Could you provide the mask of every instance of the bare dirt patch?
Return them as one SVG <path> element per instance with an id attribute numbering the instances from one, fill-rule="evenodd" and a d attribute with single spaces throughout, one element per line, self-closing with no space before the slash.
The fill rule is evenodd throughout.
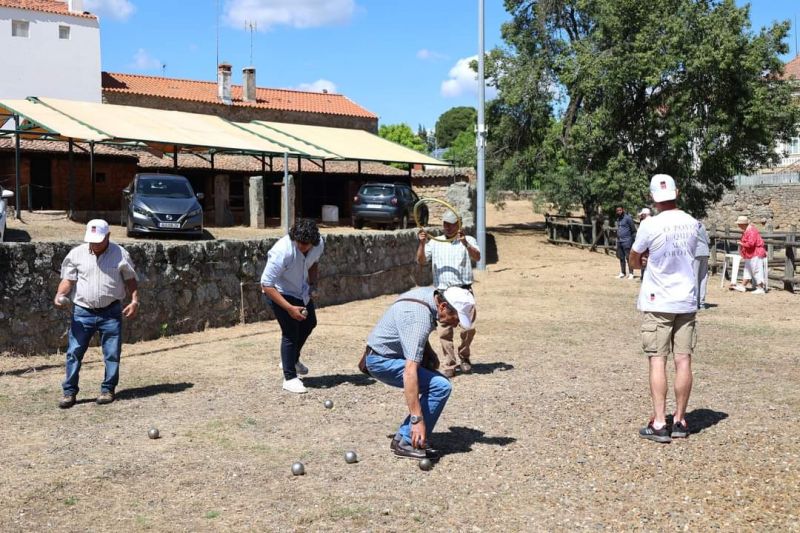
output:
<path id="1" fill-rule="evenodd" d="M 279 329 L 274 321 L 125 345 L 118 402 L 105 407 L 93 404 L 103 372 L 96 348 L 87 353 L 78 405 L 65 412 L 56 408 L 63 371 L 62 357 L 0 358 L 0 447 L 3 451 L 0 514 L 3 530 L 294 530 L 317 531 L 370 530 L 512 531 L 583 529 L 798 530 L 800 376 L 797 351 L 797 297 L 776 290 L 761 298 L 722 290 L 716 277 L 710 284 L 709 301 L 718 306 L 700 315 L 700 339 L 689 419 L 696 432 L 687 440 L 661 446 L 636 437 L 650 410 L 644 357 L 639 353 L 639 318 L 634 306 L 639 281 L 617 280 L 615 257 L 545 244 L 528 202 L 509 202 L 504 212 L 486 211 L 497 258 L 476 282 L 480 321 L 474 346 L 475 374 L 454 378 L 454 392 L 432 439 L 446 454 L 430 473 L 389 454 L 387 437 L 406 413 L 401 392 L 360 375 L 355 367 L 368 332 L 392 298 L 385 297 L 319 309 L 319 322 L 303 357 L 311 369 L 308 395 L 294 396 L 281 392 L 278 365 Z M 293 478 L 290 469 L 296 459 L 305 462 L 307 475 Z M 361 461 L 349 466 L 342 456 L 349 448 L 357 451 Z M 162 439 L 147 439 L 151 426 L 160 428 Z M 323 408 L 325 398 L 336 402 L 333 410 Z"/>

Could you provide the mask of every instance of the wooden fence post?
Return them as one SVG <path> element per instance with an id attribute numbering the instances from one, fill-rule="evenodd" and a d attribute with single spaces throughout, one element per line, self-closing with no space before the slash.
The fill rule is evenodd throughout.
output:
<path id="1" fill-rule="evenodd" d="M 597 244 L 597 219 L 596 215 L 592 215 L 591 220 L 591 233 L 592 247 L 595 247 Z"/>
<path id="2" fill-rule="evenodd" d="M 610 229 L 608 220 L 604 215 L 603 224 L 604 249 L 605 254 L 608 255 L 609 245 L 609 233 Z"/>
<path id="3" fill-rule="evenodd" d="M 768 259 L 771 263 L 774 259 L 774 245 L 770 243 L 767 246 Z M 765 232 L 768 238 L 772 238 L 773 228 L 771 222 L 767 222 L 765 225 Z"/>
<path id="4" fill-rule="evenodd" d="M 786 237 L 785 256 L 784 290 L 794 292 L 795 260 L 796 227 L 792 224 Z"/>
<path id="5" fill-rule="evenodd" d="M 725 235 L 724 239 L 724 246 L 725 254 L 731 253 L 729 251 L 729 249 L 730 231 L 728 226 L 726 222 L 724 234 Z"/>

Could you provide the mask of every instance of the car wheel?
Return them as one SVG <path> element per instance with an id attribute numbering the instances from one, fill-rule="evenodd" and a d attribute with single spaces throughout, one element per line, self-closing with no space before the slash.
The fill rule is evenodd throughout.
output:
<path id="1" fill-rule="evenodd" d="M 364 224 L 363 220 L 355 218 L 354 218 L 352 222 L 353 227 L 356 229 L 362 229 L 364 225 Z"/>

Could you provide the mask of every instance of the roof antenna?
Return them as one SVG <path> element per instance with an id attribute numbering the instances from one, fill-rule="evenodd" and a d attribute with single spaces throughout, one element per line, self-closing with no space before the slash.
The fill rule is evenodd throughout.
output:
<path id="1" fill-rule="evenodd" d="M 796 57 L 800 57 L 800 50 L 798 50 L 798 32 L 797 19 L 797 15 L 795 15 L 794 35 L 795 37 L 795 47 Z"/>
<path id="2" fill-rule="evenodd" d="M 162 73 L 162 77 L 167 77 L 165 76 L 166 72 L 167 64 L 165 63 L 164 62 L 161 66 Z"/>
<path id="3" fill-rule="evenodd" d="M 253 66 L 253 52 L 254 32 L 257 31 L 257 22 L 245 21 L 245 30 L 250 32 L 250 65 Z"/>

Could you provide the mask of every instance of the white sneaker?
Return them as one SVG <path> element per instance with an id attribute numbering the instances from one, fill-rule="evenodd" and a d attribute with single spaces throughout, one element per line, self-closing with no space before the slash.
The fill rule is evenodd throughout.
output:
<path id="1" fill-rule="evenodd" d="M 627 279 L 632 280 L 634 279 L 634 275 L 635 274 L 631 273 L 629 275 L 628 273 Z"/>
<path id="2" fill-rule="evenodd" d="M 287 391 L 294 393 L 299 394 L 307 393 L 307 389 L 299 378 L 295 378 L 290 380 L 284 380 L 282 388 Z"/>
<path id="3" fill-rule="evenodd" d="M 739 292 L 746 292 L 746 288 L 742 285 L 738 284 L 730 288 Z"/>
<path id="4" fill-rule="evenodd" d="M 618 279 L 622 279 L 625 278 L 625 274 L 621 273 L 620 272 L 617 276 Z"/>
<path id="5" fill-rule="evenodd" d="M 766 294 L 765 290 L 763 288 L 759 287 L 753 291 L 752 294 Z"/>
<path id="6" fill-rule="evenodd" d="M 309 373 L 309 369 L 304 365 L 300 362 L 298 361 L 296 364 L 295 369 L 297 374 L 300 375 L 306 375 Z M 282 371 L 283 369 L 282 362 L 279 363 L 279 367 Z"/>

